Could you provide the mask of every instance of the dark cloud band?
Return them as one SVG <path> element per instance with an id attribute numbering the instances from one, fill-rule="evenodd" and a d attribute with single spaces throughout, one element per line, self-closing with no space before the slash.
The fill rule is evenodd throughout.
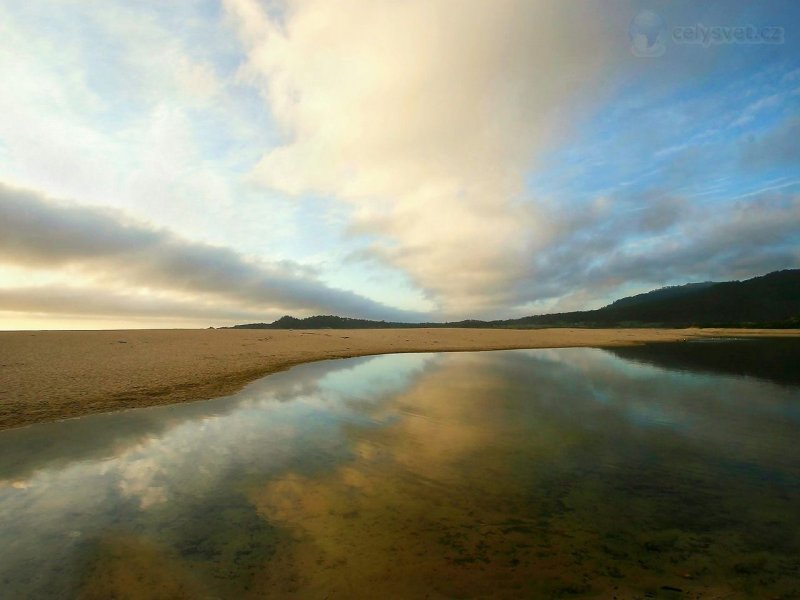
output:
<path id="1" fill-rule="evenodd" d="M 354 293 L 330 287 L 314 278 L 301 266 L 286 262 L 253 261 L 230 249 L 186 240 L 164 229 L 158 229 L 126 219 L 120 212 L 55 202 L 33 191 L 17 189 L 0 184 L 0 261 L 22 267 L 55 269 L 68 267 L 112 288 L 147 289 L 197 297 L 199 302 L 212 303 L 235 314 L 252 314 L 262 309 L 266 315 L 282 312 L 320 312 L 380 319 L 415 320 L 419 315 L 386 306 Z M 80 303 L 77 288 L 62 291 L 75 303 Z M 42 303 L 30 295 L 31 306 Z M 209 316 L 226 310 L 209 309 Z M 124 315 L 123 304 L 116 300 Z M 5 290 L 6 298 L 14 291 Z"/>

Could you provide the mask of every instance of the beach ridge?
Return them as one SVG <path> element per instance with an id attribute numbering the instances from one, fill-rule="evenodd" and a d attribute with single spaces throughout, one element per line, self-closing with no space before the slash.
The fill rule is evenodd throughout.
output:
<path id="1" fill-rule="evenodd" d="M 208 399 L 234 393 L 253 380 L 306 362 L 392 353 L 580 347 L 609 347 L 654 342 L 669 342 L 703 337 L 800 336 L 799 330 L 714 329 L 596 329 L 554 328 L 521 330 L 503 329 L 271 330 L 117 330 L 95 331 L 0 331 L 0 430 L 109 411 Z"/>

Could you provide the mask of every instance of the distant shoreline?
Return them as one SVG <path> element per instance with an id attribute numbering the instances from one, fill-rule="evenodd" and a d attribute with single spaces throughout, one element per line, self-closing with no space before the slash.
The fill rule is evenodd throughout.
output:
<path id="1" fill-rule="evenodd" d="M 254 379 L 303 363 L 329 359 L 393 353 L 580 347 L 612 347 L 654 342 L 667 342 L 706 337 L 800 337 L 800 330 L 752 329 L 598 329 L 557 328 L 543 329 L 413 329 L 266 330 L 262 329 L 76 331 L 28 331 L 0 332 L 0 430 L 102 412 L 207 399 L 232 394 Z"/>
<path id="2" fill-rule="evenodd" d="M 599 309 L 536 315 L 488 321 L 473 319 L 450 322 L 401 323 L 326 315 L 297 318 L 287 315 L 271 323 L 252 323 L 236 325 L 236 329 L 378 329 L 435 328 L 519 329 L 559 327 L 568 328 L 696 328 L 779 329 L 800 327 L 800 269 L 785 269 L 743 281 L 691 283 L 679 286 L 671 286 L 632 296 L 621 298 Z"/>

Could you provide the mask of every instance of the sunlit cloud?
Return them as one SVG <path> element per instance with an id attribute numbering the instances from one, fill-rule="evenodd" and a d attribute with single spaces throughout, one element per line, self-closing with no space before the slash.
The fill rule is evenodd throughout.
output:
<path id="1" fill-rule="evenodd" d="M 656 58 L 634 53 L 628 27 L 643 5 L 512 0 L 480 1 L 230 0 L 192 3 L 108 2 L 22 2 L 0 5 L 0 178 L 4 215 L 0 245 L 0 327 L 67 326 L 174 324 L 204 326 L 319 312 L 397 320 L 508 317 L 542 311 L 594 308 L 626 293 L 697 280 L 744 278 L 798 265 L 797 218 L 798 43 L 787 27 L 800 16 L 792 3 L 673 3 L 646 7 L 662 16 L 667 44 Z M 677 44 L 668 29 L 697 23 L 784 27 L 781 44 Z"/>
<path id="2" fill-rule="evenodd" d="M 569 123 L 570 108 L 578 110 L 585 92 L 600 93 L 603 74 L 614 70 L 614 39 L 607 35 L 609 14 L 589 22 L 577 8 L 558 2 L 375 2 L 366 7 L 358 3 L 290 2 L 282 22 L 271 21 L 254 0 L 229 0 L 224 4 L 235 18 L 248 54 L 240 76 L 260 87 L 287 141 L 265 153 L 253 173 L 264 184 L 290 194 L 319 193 L 354 205 L 353 231 L 378 235 L 369 251 L 374 257 L 408 273 L 449 314 L 479 311 L 509 301 L 512 283 L 522 277 L 524 258 L 550 241 L 534 203 L 525 201 L 524 175 L 538 154 L 556 142 Z"/>

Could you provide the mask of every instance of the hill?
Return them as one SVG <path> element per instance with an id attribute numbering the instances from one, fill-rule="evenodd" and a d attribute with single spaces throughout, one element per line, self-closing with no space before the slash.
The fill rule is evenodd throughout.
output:
<path id="1" fill-rule="evenodd" d="M 410 324 L 368 320 L 328 315 L 319 315 L 300 319 L 287 315 L 271 323 L 256 323 L 237 325 L 232 328 L 236 329 L 240 328 L 247 329 L 364 329 L 408 327 Z M 425 324 L 415 324 L 411 326 L 422 326 Z"/>
<path id="2" fill-rule="evenodd" d="M 800 268 L 775 272 L 743 281 L 690 283 L 686 285 L 668 287 L 620 299 L 600 309 L 530 316 L 517 319 L 486 321 L 471 320 L 442 323 L 401 323 L 348 318 L 329 315 L 308 317 L 303 319 L 286 316 L 272 323 L 258 323 L 234 326 L 237 328 L 294 329 L 345 329 L 430 327 L 499 328 L 558 327 L 574 326 L 587 327 L 686 327 L 690 326 L 711 327 L 800 327 Z"/>

